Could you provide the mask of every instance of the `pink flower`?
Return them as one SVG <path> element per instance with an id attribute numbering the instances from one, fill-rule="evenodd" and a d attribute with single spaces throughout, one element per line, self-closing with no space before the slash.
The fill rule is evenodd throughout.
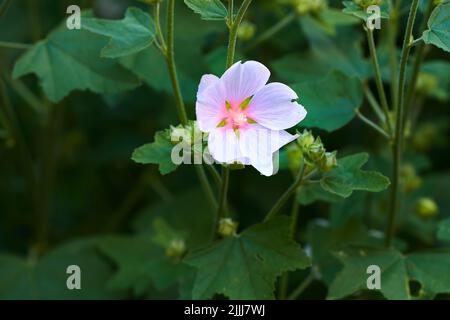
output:
<path id="1" fill-rule="evenodd" d="M 209 133 L 208 142 L 208 148 L 210 153 L 215 160 L 227 164 L 237 162 L 253 166 L 262 174 L 268 176 L 274 174 L 273 156 L 281 147 L 297 138 L 297 135 L 292 135 L 284 130 L 293 127 L 306 117 L 306 110 L 294 100 L 299 98 L 294 91 L 284 84 L 275 82 L 266 84 L 270 76 L 270 71 L 261 63 L 254 61 L 248 61 L 244 63 L 237 62 L 226 71 L 221 78 L 208 74 L 202 77 L 197 94 L 196 111 L 198 125 L 201 131 Z"/>

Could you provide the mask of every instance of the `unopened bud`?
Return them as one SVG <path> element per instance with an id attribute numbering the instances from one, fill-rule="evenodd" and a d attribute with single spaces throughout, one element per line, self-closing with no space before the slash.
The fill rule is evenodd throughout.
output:
<path id="1" fill-rule="evenodd" d="M 230 236 L 235 235 L 237 231 L 238 223 L 229 218 L 223 218 L 219 221 L 219 225 L 218 232 L 222 237 L 226 237 Z"/>
<path id="2" fill-rule="evenodd" d="M 249 40 L 253 37 L 256 31 L 256 26 L 252 23 L 248 21 L 244 20 L 239 26 L 237 35 L 238 37 L 239 38 L 244 41 Z"/>
<path id="3" fill-rule="evenodd" d="M 416 203 L 415 210 L 418 215 L 424 218 L 435 217 L 438 213 L 438 207 L 434 200 L 430 198 L 424 197 L 419 199 Z"/>
<path id="4" fill-rule="evenodd" d="M 325 154 L 325 149 L 321 141 L 320 137 L 317 137 L 313 144 L 310 146 L 306 152 L 306 156 L 310 162 L 316 162 L 321 161 Z"/>
<path id="5" fill-rule="evenodd" d="M 304 15 L 310 13 L 316 13 L 322 11 L 326 6 L 327 5 L 326 0 L 294 0 L 293 4 L 297 13 L 300 15 Z"/>
<path id="6" fill-rule="evenodd" d="M 337 152 L 335 151 L 333 152 L 326 152 L 324 157 L 322 158 L 320 162 L 319 169 L 322 172 L 326 172 L 330 171 L 336 167 L 337 165 L 337 161 L 336 156 Z"/>
<path id="7" fill-rule="evenodd" d="M 304 130 L 297 139 L 297 142 L 300 147 L 302 150 L 303 151 L 307 150 L 314 142 L 315 139 L 311 132 L 307 130 Z"/>
<path id="8" fill-rule="evenodd" d="M 183 255 L 186 251 L 186 247 L 185 243 L 183 239 L 173 239 L 169 244 L 166 249 L 166 255 L 169 257 L 175 258 L 179 258 L 183 256 Z"/>
<path id="9" fill-rule="evenodd" d="M 401 167 L 400 171 L 400 175 L 402 183 L 402 188 L 405 193 L 408 193 L 418 189 L 421 186 L 422 182 L 421 178 L 417 175 L 415 168 L 411 165 L 410 164 L 406 164 Z"/>

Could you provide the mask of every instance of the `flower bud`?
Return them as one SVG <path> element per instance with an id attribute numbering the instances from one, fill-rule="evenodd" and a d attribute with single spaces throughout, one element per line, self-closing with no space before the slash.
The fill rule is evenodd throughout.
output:
<path id="1" fill-rule="evenodd" d="M 422 182 L 421 178 L 417 175 L 415 168 L 411 165 L 410 164 L 406 164 L 401 167 L 400 172 L 400 176 L 402 184 L 402 188 L 403 192 L 408 193 L 418 189 L 421 186 Z"/>
<path id="2" fill-rule="evenodd" d="M 353 2 L 357 4 L 359 6 L 365 9 L 370 6 L 373 5 L 378 5 L 378 6 L 382 4 L 383 0 L 353 0 Z"/>
<path id="3" fill-rule="evenodd" d="M 254 35 L 256 31 L 256 26 L 252 23 L 248 21 L 244 20 L 239 26 L 237 33 L 238 38 L 244 41 L 250 40 Z"/>
<path id="4" fill-rule="evenodd" d="M 317 137 L 313 144 L 307 149 L 305 156 L 310 162 L 314 162 L 315 163 L 319 161 L 324 157 L 325 153 L 325 149 L 321 141 L 320 137 Z"/>
<path id="5" fill-rule="evenodd" d="M 337 165 L 337 161 L 336 156 L 337 152 L 335 151 L 333 152 L 326 152 L 324 157 L 321 160 L 319 166 L 319 170 L 322 172 L 328 172 L 335 168 Z"/>
<path id="6" fill-rule="evenodd" d="M 183 256 L 186 251 L 186 247 L 185 243 L 183 239 L 173 239 L 169 244 L 167 247 L 165 252 L 168 257 L 175 258 L 179 258 Z"/>
<path id="7" fill-rule="evenodd" d="M 218 232 L 222 237 L 226 237 L 231 236 L 236 234 L 238 223 L 233 221 L 231 218 L 223 218 L 219 221 L 219 225 Z"/>
<path id="8" fill-rule="evenodd" d="M 293 3 L 294 7 L 296 11 L 299 15 L 304 15 L 310 13 L 316 13 L 322 11 L 327 5 L 327 4 L 326 0 L 294 0 Z"/>
<path id="9" fill-rule="evenodd" d="M 415 207 L 416 215 L 417 213 L 420 217 L 427 218 L 436 216 L 438 213 L 438 207 L 434 200 L 430 198 L 424 197 L 419 199 L 416 203 Z"/>
<path id="10" fill-rule="evenodd" d="M 302 150 L 303 151 L 307 150 L 314 142 L 314 138 L 315 139 L 311 132 L 305 129 L 300 135 L 297 141 L 298 144 Z"/>

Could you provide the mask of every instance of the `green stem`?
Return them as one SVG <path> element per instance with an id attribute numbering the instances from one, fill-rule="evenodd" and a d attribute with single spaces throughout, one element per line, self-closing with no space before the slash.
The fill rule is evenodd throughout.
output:
<path id="1" fill-rule="evenodd" d="M 0 47 L 14 49 L 26 50 L 32 47 L 32 45 L 28 44 L 19 43 L 3 41 L 0 41 Z"/>
<path id="2" fill-rule="evenodd" d="M 271 38 L 272 37 L 283 29 L 293 21 L 294 21 L 297 16 L 295 12 L 293 11 L 275 24 L 273 25 L 262 33 L 250 44 L 244 48 L 244 51 L 248 51 L 252 49 Z"/>
<path id="3" fill-rule="evenodd" d="M 187 124 L 188 120 L 183 99 L 180 88 L 177 74 L 176 69 L 174 54 L 174 0 L 168 0 L 167 7 L 167 49 L 166 60 L 173 89 L 176 100 L 176 104 L 180 120 L 183 125 Z"/>
<path id="4" fill-rule="evenodd" d="M 222 172 L 222 182 L 219 199 L 219 203 L 217 213 L 217 219 L 220 220 L 224 215 L 224 211 L 226 206 L 226 202 L 228 190 L 230 171 L 231 170 L 227 167 L 223 167 Z"/>
<path id="5" fill-rule="evenodd" d="M 220 187 L 222 183 L 222 179 L 220 174 L 218 172 L 214 166 L 214 165 L 210 164 L 212 165 L 207 165 L 206 167 L 210 173 L 215 182 L 218 187 Z"/>
<path id="6" fill-rule="evenodd" d="M 385 120 L 389 134 L 392 134 L 392 127 L 389 115 L 389 109 L 387 100 L 382 80 L 381 75 L 380 68 L 377 56 L 375 44 L 373 34 L 373 30 L 367 28 L 366 31 L 368 40 L 371 59 L 375 77 L 375 80 L 380 100 L 383 111 L 385 115 Z"/>
<path id="7" fill-rule="evenodd" d="M 396 42 L 398 30 L 398 18 L 400 5 L 400 1 L 396 1 L 392 9 L 389 21 L 388 35 L 389 61 L 390 72 L 391 84 L 391 101 L 392 105 L 395 109 L 397 105 L 397 95 L 398 91 L 397 86 L 397 64 L 397 47 Z"/>
<path id="8" fill-rule="evenodd" d="M 290 235 L 292 239 L 295 239 L 295 234 L 297 229 L 299 212 L 299 202 L 297 198 L 297 194 L 298 195 L 300 191 L 300 186 L 297 190 L 293 199 L 292 207 L 291 216 Z M 279 290 L 280 291 L 279 298 L 280 300 L 284 300 L 286 299 L 289 282 L 289 273 L 285 272 L 282 277 L 280 281 L 280 285 Z"/>
<path id="9" fill-rule="evenodd" d="M 306 166 L 302 166 L 301 170 L 299 170 L 299 172 L 295 180 L 292 184 L 282 195 L 273 206 L 269 212 L 267 214 L 264 220 L 265 221 L 267 221 L 273 218 L 280 210 L 289 198 L 295 193 L 297 189 L 301 184 L 303 180 Z"/>
<path id="10" fill-rule="evenodd" d="M 364 92 L 367 100 L 372 108 L 374 112 L 377 116 L 379 120 L 380 120 L 383 124 L 385 120 L 385 116 L 383 113 L 379 104 L 375 98 L 372 92 L 366 83 L 364 86 Z"/>
<path id="11" fill-rule="evenodd" d="M 180 121 L 183 125 L 187 124 L 188 120 L 183 99 L 178 80 L 174 55 L 174 0 L 168 0 L 167 5 L 167 41 L 165 58 L 169 73 L 176 101 L 176 105 Z M 201 185 L 212 209 L 216 211 L 217 205 L 216 200 L 210 184 L 207 178 L 204 168 L 199 165 L 195 165 L 195 169 Z M 161 39 L 164 38 L 161 32 Z"/>
<path id="12" fill-rule="evenodd" d="M 393 145 L 393 171 L 391 193 L 388 216 L 388 224 L 385 241 L 386 247 L 390 247 L 392 243 L 395 233 L 396 216 L 399 209 L 399 188 L 400 170 L 403 144 L 404 132 L 403 120 L 404 114 L 404 104 L 406 71 L 407 63 L 411 47 L 410 44 L 415 19 L 419 1 L 417 0 L 412 0 L 402 49 L 400 64 L 398 86 L 398 104 L 396 118 L 395 135 Z"/>
<path id="13" fill-rule="evenodd" d="M 228 0 L 228 13 L 227 24 L 230 29 L 233 24 L 233 22 L 234 16 L 233 18 L 234 10 L 234 0 Z"/>
<path id="14" fill-rule="evenodd" d="M 237 13 L 236 18 L 233 22 L 230 28 L 229 36 L 229 40 L 227 52 L 227 56 L 226 67 L 227 69 L 232 66 L 234 60 L 235 50 L 237 38 L 237 33 L 239 26 L 242 21 L 247 9 L 252 1 L 253 0 L 244 0 L 242 4 Z"/>
<path id="15" fill-rule="evenodd" d="M 158 2 L 154 7 L 154 12 L 155 10 L 154 17 L 155 15 L 156 34 L 159 48 L 165 56 L 167 53 L 167 46 L 165 42 L 160 22 L 160 3 Z"/>
<path id="16" fill-rule="evenodd" d="M 293 292 L 289 295 L 287 299 L 289 300 L 293 300 L 297 299 L 300 294 L 304 292 L 304 290 L 308 288 L 309 286 L 314 280 L 315 279 L 312 273 L 305 278 Z"/>
<path id="17" fill-rule="evenodd" d="M 235 20 L 233 22 L 232 16 L 232 12 L 228 19 L 229 27 L 230 30 L 229 35 L 229 40 L 227 52 L 226 68 L 231 67 L 234 61 L 235 50 L 236 46 L 237 36 L 237 31 L 242 20 L 252 0 L 244 0 L 240 8 L 239 9 Z M 222 171 L 222 183 L 219 200 L 219 203 L 216 216 L 214 217 L 213 232 L 213 239 L 215 236 L 216 229 L 220 218 L 222 218 L 223 212 L 225 208 L 228 190 L 229 179 L 230 171 L 228 167 L 224 167 Z M 229 6 L 229 10 L 233 10 L 233 3 L 234 2 L 230 1 Z"/>
<path id="18" fill-rule="evenodd" d="M 421 66 L 425 58 L 427 52 L 426 47 L 427 47 L 424 41 L 420 41 L 416 50 L 417 50 L 414 59 L 411 78 L 408 84 L 408 88 L 405 101 L 405 113 L 406 115 L 403 120 L 403 126 L 405 126 L 413 100 L 418 78 L 420 71 Z M 425 30 L 427 26 L 427 22 L 430 16 L 433 9 L 434 5 L 433 1 L 429 1 L 427 9 L 420 27 L 421 33 Z"/>
<path id="19" fill-rule="evenodd" d="M 370 127 L 372 128 L 385 137 L 385 138 L 390 139 L 390 135 L 387 133 L 380 127 L 369 119 L 363 115 L 361 113 L 358 109 L 355 109 L 355 112 L 359 119 L 365 123 Z"/>

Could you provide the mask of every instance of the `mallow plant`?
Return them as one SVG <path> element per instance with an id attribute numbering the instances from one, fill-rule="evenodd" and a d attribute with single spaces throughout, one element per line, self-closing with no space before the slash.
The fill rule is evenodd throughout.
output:
<path id="1" fill-rule="evenodd" d="M 194 169 L 195 177 L 174 201 L 178 208 L 168 206 L 162 214 L 149 214 L 133 222 L 133 234 L 100 236 L 76 243 L 76 249 L 95 248 L 118 268 L 102 280 L 106 284 L 86 290 L 94 297 L 110 296 L 131 289 L 132 297 L 152 296 L 152 292 L 170 292 L 170 298 L 197 299 L 225 298 L 236 299 L 298 299 L 318 290 L 325 298 L 336 299 L 350 297 L 398 299 L 429 299 L 450 293 L 449 213 L 438 219 L 435 214 L 439 209 L 431 186 L 423 194 L 419 167 L 425 162 L 418 152 L 425 133 L 420 114 L 429 98 L 449 102 L 449 63 L 442 60 L 426 60 L 430 50 L 450 51 L 450 2 L 430 0 L 360 0 L 348 1 L 304 0 L 255 1 L 249 0 L 141 0 L 140 5 L 128 7 L 122 19 L 112 20 L 97 17 L 89 8 L 81 11 L 81 30 L 70 30 L 63 24 L 33 45 L 0 42 L 0 46 L 27 50 L 16 60 L 12 74 L 1 79 L 2 95 L 8 100 L 4 82 L 8 83 L 39 113 L 44 129 L 52 126 L 53 113 L 72 91 L 86 89 L 98 94 L 117 94 L 145 84 L 172 97 L 171 112 L 177 115 L 178 123 L 168 123 L 131 154 L 132 161 L 150 167 L 158 167 L 162 180 L 175 171 Z M 36 201 L 37 226 L 33 276 L 55 284 L 53 293 L 41 287 L 43 297 L 66 293 L 50 274 L 39 274 L 40 266 L 57 257 L 64 262 L 64 246 L 51 248 L 46 227 L 46 204 L 40 202 L 42 181 L 12 116 L 9 103 L 2 106 L 2 118 L 8 133 L 16 142 L 30 194 Z M 193 47 L 202 47 L 202 40 L 192 36 L 187 29 L 177 28 L 177 12 L 188 9 L 206 30 L 209 24 L 227 36 L 217 37 L 208 50 L 209 71 L 191 61 L 191 68 L 198 69 L 188 75 L 179 59 L 183 59 L 184 47 L 177 47 L 180 38 Z M 308 44 L 275 58 L 268 58 L 264 48 L 273 40 L 281 46 L 301 39 Z M 278 13 L 279 19 L 264 30 L 259 30 L 256 17 L 263 7 Z M 354 120 L 360 128 L 333 150 L 327 140 L 339 140 L 339 130 Z M 28 74 L 36 74 L 42 89 L 42 96 L 34 96 L 19 79 Z M 348 141 L 368 134 L 378 147 L 353 147 Z M 234 176 L 256 175 L 250 187 L 257 197 L 248 197 L 248 185 L 237 183 Z M 0 270 L 23 264 L 20 259 L 0 255 Z M 201 206 L 192 202 L 190 189 L 200 188 Z M 280 193 L 278 175 L 288 176 L 290 180 Z M 313 217 L 307 218 L 307 212 L 316 205 L 321 208 Z M 303 33 L 284 33 L 295 23 Z M 271 193 L 273 203 L 264 198 L 272 185 L 278 185 Z M 246 211 L 248 206 L 260 211 L 250 216 Z M 239 194 L 241 200 L 234 202 L 229 193 Z M 7 297 L 8 293 L 0 287 L 0 297 Z"/>

